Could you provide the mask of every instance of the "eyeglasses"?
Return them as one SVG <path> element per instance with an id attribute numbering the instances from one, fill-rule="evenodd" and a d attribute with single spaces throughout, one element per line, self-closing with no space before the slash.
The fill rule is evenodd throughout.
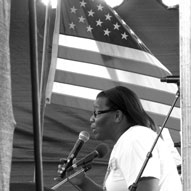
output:
<path id="1" fill-rule="evenodd" d="M 111 112 L 112 111 L 116 111 L 113 109 L 109 109 L 107 110 L 99 111 L 95 111 L 94 110 L 93 115 L 96 119 L 97 115 L 99 115 L 105 113 Z"/>

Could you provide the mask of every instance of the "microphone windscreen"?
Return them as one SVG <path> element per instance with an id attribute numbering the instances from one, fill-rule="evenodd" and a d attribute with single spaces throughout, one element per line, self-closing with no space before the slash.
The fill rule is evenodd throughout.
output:
<path id="1" fill-rule="evenodd" d="M 85 131 L 81 131 L 79 135 L 79 139 L 85 142 L 87 142 L 88 141 L 90 137 L 89 133 Z"/>
<path id="2" fill-rule="evenodd" d="M 98 152 L 98 158 L 103 158 L 107 153 L 109 149 L 108 150 L 108 145 L 104 144 L 99 144 L 96 148 L 95 150 Z"/>

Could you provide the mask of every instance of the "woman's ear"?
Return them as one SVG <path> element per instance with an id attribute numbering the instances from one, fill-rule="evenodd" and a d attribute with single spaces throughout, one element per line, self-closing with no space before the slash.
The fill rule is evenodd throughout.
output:
<path id="1" fill-rule="evenodd" d="M 121 122 L 124 116 L 122 111 L 121 110 L 117 110 L 116 113 L 115 118 L 116 122 Z"/>

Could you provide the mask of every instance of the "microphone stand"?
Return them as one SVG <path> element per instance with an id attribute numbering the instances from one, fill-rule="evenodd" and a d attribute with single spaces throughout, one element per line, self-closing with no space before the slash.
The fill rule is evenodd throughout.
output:
<path id="1" fill-rule="evenodd" d="M 62 185 L 68 181 L 69 182 L 70 182 L 70 178 L 71 179 L 78 175 L 91 169 L 92 165 L 89 163 L 85 165 L 82 167 L 82 168 L 71 175 L 66 177 L 66 178 L 54 186 L 50 188 L 53 190 L 55 190 Z"/>
<path id="2" fill-rule="evenodd" d="M 169 111 L 168 115 L 167 115 L 165 120 L 157 136 L 150 150 L 147 154 L 146 158 L 138 175 L 135 181 L 130 188 L 130 191 L 136 191 L 138 183 L 145 168 L 149 160 L 152 156 L 152 151 L 153 151 L 156 144 L 162 132 L 162 131 L 164 128 L 168 119 L 169 119 L 171 113 L 180 95 L 179 86 L 179 85 L 177 82 L 178 88 L 178 89 L 176 93 L 174 101 Z"/>

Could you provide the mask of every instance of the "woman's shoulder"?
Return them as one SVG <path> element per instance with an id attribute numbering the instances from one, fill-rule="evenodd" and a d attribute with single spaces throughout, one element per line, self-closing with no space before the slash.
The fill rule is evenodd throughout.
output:
<path id="1" fill-rule="evenodd" d="M 144 142 L 153 142 L 154 140 L 157 136 L 156 132 L 155 132 L 149 128 L 144 126 L 136 125 L 137 126 L 133 126 L 123 133 L 118 140 L 116 144 L 116 146 L 126 145 L 127 146 L 131 144 L 138 143 L 140 142 L 140 144 Z"/>
<path id="2" fill-rule="evenodd" d="M 130 136 L 135 135 L 135 137 L 139 136 L 143 137 L 146 133 L 146 135 L 155 136 L 157 135 L 156 132 L 149 128 L 145 126 L 137 125 L 131 127 L 121 136 Z"/>

